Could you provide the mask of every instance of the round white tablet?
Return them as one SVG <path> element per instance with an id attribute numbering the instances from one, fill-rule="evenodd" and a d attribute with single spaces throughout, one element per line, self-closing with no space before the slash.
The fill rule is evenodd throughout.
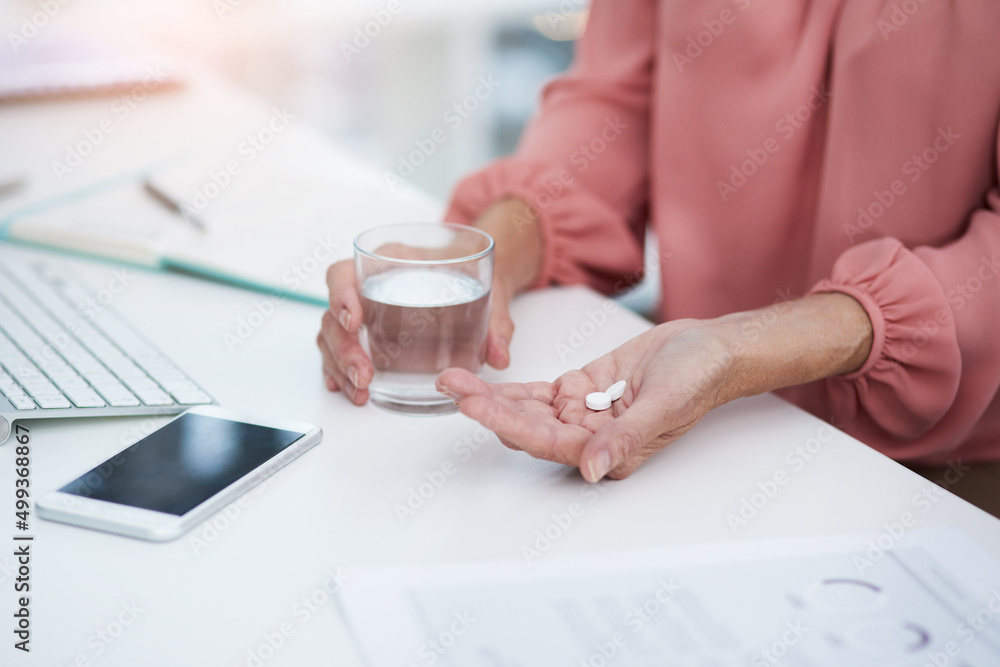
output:
<path id="1" fill-rule="evenodd" d="M 588 408 L 597 411 L 605 410 L 611 407 L 612 400 L 605 392 L 594 392 L 586 395 L 586 404 Z"/>
<path id="2" fill-rule="evenodd" d="M 627 383 L 623 380 L 615 383 L 606 389 L 604 393 L 608 395 L 612 401 L 620 399 L 623 396 Z"/>

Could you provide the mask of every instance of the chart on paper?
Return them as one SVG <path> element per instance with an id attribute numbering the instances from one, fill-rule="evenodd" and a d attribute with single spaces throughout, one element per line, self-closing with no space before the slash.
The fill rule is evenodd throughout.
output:
<path id="1" fill-rule="evenodd" d="M 638 570 L 568 564 L 523 576 L 503 566 L 469 566 L 454 574 L 409 571 L 368 587 L 364 576 L 344 602 L 362 644 L 378 667 L 440 664 L 467 667 L 530 665 L 733 667 L 848 665 L 853 667 L 946 665 L 970 667 L 1000 664 L 1000 565 L 981 552 L 969 557 L 978 547 L 961 533 L 949 543 L 919 540 L 887 551 L 865 544 L 788 554 L 741 550 L 743 545 L 705 547 L 702 563 L 679 560 L 665 549 L 662 567 L 647 567 L 657 559 L 653 554 L 637 554 L 631 565 L 643 566 Z M 385 632 L 387 622 L 405 643 L 394 648 L 372 646 L 365 635 L 371 608 L 356 599 L 363 592 L 383 607 L 377 621 Z M 620 560 L 629 568 L 628 555 Z"/>

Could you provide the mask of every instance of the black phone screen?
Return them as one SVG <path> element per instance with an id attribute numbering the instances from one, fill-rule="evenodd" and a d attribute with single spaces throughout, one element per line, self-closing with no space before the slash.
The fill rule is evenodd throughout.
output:
<path id="1" fill-rule="evenodd" d="M 181 516 L 258 467 L 305 435 L 298 432 L 189 413 L 170 422 L 60 489 L 64 493 Z"/>

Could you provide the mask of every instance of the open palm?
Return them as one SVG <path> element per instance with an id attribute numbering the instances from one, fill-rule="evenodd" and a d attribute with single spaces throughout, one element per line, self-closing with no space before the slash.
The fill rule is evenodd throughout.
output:
<path id="1" fill-rule="evenodd" d="M 587 479 L 595 482 L 606 474 L 614 478 L 625 478 L 657 451 L 683 434 L 719 403 L 719 392 L 728 358 L 726 344 L 691 321 L 680 321 L 658 326 L 583 367 L 560 376 L 554 382 L 510 383 L 490 384 L 461 369 L 448 369 L 439 376 L 438 388 L 458 400 L 462 412 L 494 431 L 505 445 L 540 458 L 578 467 Z M 628 382 L 623 396 L 606 411 L 592 411 L 585 406 L 586 394 L 604 390 L 619 379 Z"/>

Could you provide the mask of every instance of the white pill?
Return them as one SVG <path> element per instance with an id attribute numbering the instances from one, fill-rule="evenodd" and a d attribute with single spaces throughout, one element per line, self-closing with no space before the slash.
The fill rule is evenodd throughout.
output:
<path id="1" fill-rule="evenodd" d="M 608 395 L 612 401 L 620 399 L 623 396 L 627 383 L 623 380 L 615 383 L 606 389 L 604 393 Z"/>
<path id="2" fill-rule="evenodd" d="M 612 401 L 608 394 L 601 392 L 594 392 L 586 395 L 586 404 L 588 408 L 597 411 L 605 410 L 610 408 Z"/>

